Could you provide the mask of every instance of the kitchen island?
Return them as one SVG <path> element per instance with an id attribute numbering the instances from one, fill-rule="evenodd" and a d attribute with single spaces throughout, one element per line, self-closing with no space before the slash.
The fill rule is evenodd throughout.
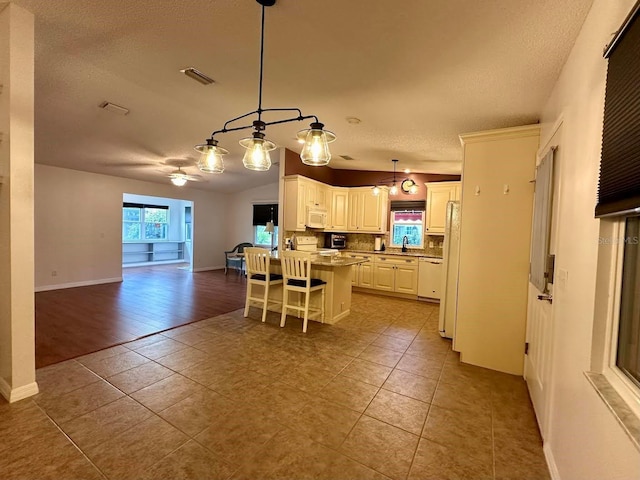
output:
<path id="1" fill-rule="evenodd" d="M 338 256 L 325 256 L 313 253 L 312 260 L 311 277 L 320 279 L 326 282 L 325 293 L 325 323 L 333 324 L 350 314 L 352 285 L 352 266 L 367 262 L 367 260 Z M 271 268 L 274 273 L 281 273 L 280 259 L 277 252 L 271 252 Z M 270 288 L 269 297 L 273 300 L 282 301 L 282 288 L 279 284 Z M 311 307 L 319 308 L 321 295 L 317 294 L 311 294 Z M 320 321 L 315 316 L 308 320 Z"/>

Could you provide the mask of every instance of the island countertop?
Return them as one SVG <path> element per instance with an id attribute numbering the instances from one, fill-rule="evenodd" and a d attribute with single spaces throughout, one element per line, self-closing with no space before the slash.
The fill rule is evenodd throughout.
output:
<path id="1" fill-rule="evenodd" d="M 334 256 L 327 256 L 316 254 L 311 254 L 311 262 L 312 266 L 339 267 L 345 267 L 367 262 L 367 260 L 333 255 Z M 271 259 L 279 263 L 280 259 L 279 252 L 271 252 Z"/>

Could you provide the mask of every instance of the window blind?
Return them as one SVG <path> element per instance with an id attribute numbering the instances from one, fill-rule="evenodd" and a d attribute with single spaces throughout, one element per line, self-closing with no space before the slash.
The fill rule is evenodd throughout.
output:
<path id="1" fill-rule="evenodd" d="M 555 148 L 552 148 L 543 159 L 536 170 L 533 221 L 531 251 L 531 261 L 530 282 L 542 293 L 546 292 L 547 288 L 547 282 L 553 279 L 547 279 L 547 257 L 549 253 L 549 247 L 551 220 L 551 213 L 553 182 L 553 164 Z"/>
<path id="2" fill-rule="evenodd" d="M 278 226 L 278 204 L 253 204 L 253 225 L 266 225 L 268 221 L 273 221 L 275 226 Z"/>
<path id="3" fill-rule="evenodd" d="M 158 205 L 142 204 L 136 203 L 124 202 L 123 204 L 123 208 L 147 208 L 160 209 L 164 209 L 168 210 L 170 206 L 162 205 Z"/>
<path id="4" fill-rule="evenodd" d="M 424 211 L 426 203 L 425 201 L 392 201 L 390 207 L 391 211 L 412 211 L 410 210 L 419 211 Z"/>
<path id="5" fill-rule="evenodd" d="M 638 2 L 604 55 L 609 58 L 607 76 L 599 185 L 598 194 L 598 201 L 595 211 L 597 217 L 627 213 L 640 207 L 640 87 L 640 22 L 639 18 L 640 2 Z"/>

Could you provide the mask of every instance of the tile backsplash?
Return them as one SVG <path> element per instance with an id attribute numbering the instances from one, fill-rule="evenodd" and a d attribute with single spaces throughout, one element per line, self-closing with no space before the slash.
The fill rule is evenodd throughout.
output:
<path id="1" fill-rule="evenodd" d="M 347 234 L 347 248 L 352 250 L 373 251 L 375 239 L 377 236 L 381 237 L 386 247 L 384 251 L 393 252 L 401 252 L 401 247 L 390 247 L 389 233 L 380 235 L 364 234 Z M 425 248 L 421 249 L 409 249 L 414 253 L 423 253 L 432 256 L 441 257 L 444 237 L 439 235 L 426 236 L 425 243 Z"/>
<path id="2" fill-rule="evenodd" d="M 374 243 L 376 237 L 381 237 L 386 247 L 385 251 L 392 252 L 401 252 L 401 247 L 390 247 L 389 233 L 378 235 L 369 234 L 347 233 L 347 249 L 365 251 L 374 251 Z M 422 253 L 429 256 L 442 257 L 444 236 L 440 235 L 427 235 L 425 238 L 425 248 L 421 249 L 411 249 L 410 251 L 414 253 Z M 306 229 L 305 232 L 301 232 L 285 231 L 285 238 L 289 238 L 293 235 L 300 236 L 315 236 L 318 240 L 318 246 L 323 248 L 325 239 L 325 232 L 314 229 Z"/>

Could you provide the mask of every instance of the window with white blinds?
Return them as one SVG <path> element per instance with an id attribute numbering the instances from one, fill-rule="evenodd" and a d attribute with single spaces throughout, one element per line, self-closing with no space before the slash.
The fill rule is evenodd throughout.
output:
<path id="1" fill-rule="evenodd" d="M 539 165 L 536 171 L 531 250 L 531 261 L 530 282 L 541 292 L 547 292 L 547 283 L 553 279 L 548 279 L 547 259 L 549 252 L 550 231 L 551 223 L 551 212 L 553 185 L 553 164 L 555 147 L 550 149 Z"/>

